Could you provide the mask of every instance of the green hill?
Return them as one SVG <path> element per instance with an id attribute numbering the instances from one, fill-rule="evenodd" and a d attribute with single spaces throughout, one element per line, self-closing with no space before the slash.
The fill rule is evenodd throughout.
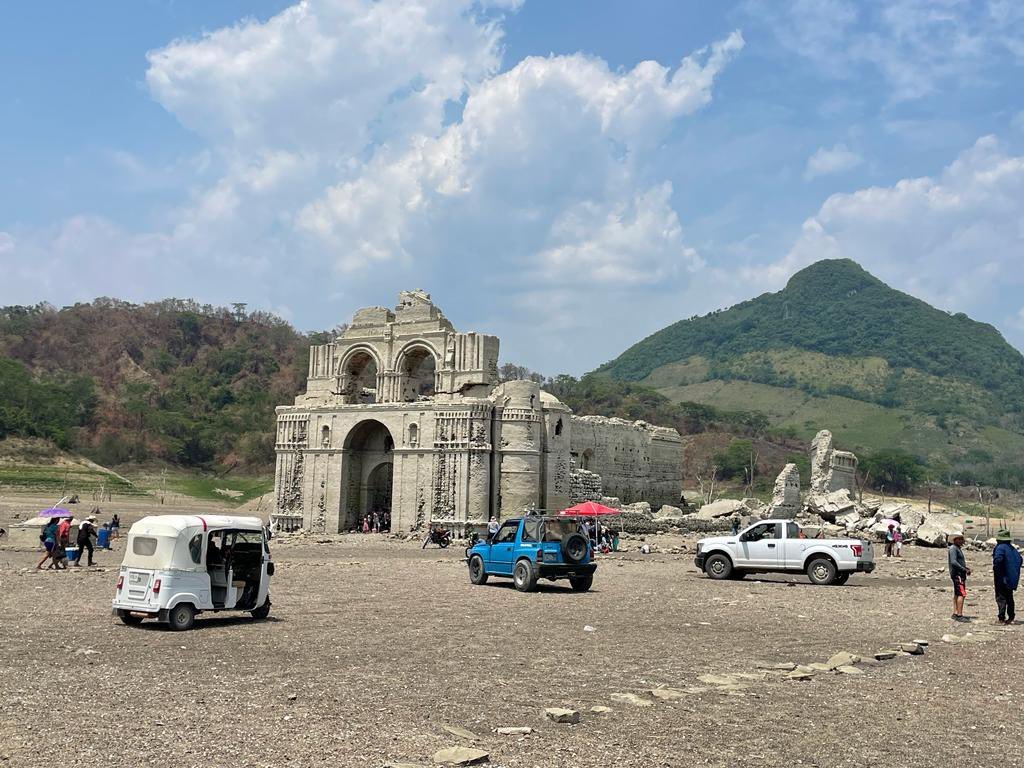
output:
<path id="1" fill-rule="evenodd" d="M 849 447 L 867 451 L 900 446 L 936 466 L 1021 465 L 1024 460 L 1024 357 L 992 327 L 959 314 L 949 314 L 888 286 L 850 260 L 825 260 L 796 273 L 784 289 L 705 316 L 680 321 L 648 337 L 596 371 L 599 375 L 650 386 L 677 402 L 695 402 L 725 409 L 740 408 L 763 412 L 775 430 L 806 438 L 819 428 L 829 428 Z"/>
<path id="2" fill-rule="evenodd" d="M 0 437 L 42 438 L 108 466 L 157 460 L 185 467 L 204 468 L 236 466 L 258 472 L 271 467 L 274 457 L 274 407 L 293 398 L 304 386 L 310 339 L 269 313 L 246 313 L 242 304 L 229 309 L 172 299 L 140 306 L 108 298 L 58 309 L 48 305 L 0 307 Z"/>

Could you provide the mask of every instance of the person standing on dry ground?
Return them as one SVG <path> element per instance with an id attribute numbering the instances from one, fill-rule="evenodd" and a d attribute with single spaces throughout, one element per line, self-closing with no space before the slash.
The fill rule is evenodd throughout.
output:
<path id="1" fill-rule="evenodd" d="M 87 566 L 94 566 L 93 558 L 94 550 L 92 539 L 96 537 L 96 515 L 91 515 L 85 520 L 80 522 L 77 540 L 77 545 L 79 550 L 77 559 L 75 565 L 80 568 L 83 557 L 87 550 L 88 554 Z"/>
<path id="2" fill-rule="evenodd" d="M 53 557 L 54 563 L 57 569 L 67 569 L 68 565 L 67 554 L 67 549 L 70 544 L 71 518 L 65 518 L 60 521 L 57 530 L 57 543 L 53 553 Z"/>
<path id="3" fill-rule="evenodd" d="M 53 553 L 54 549 L 57 545 L 57 531 L 59 524 L 59 518 L 51 518 L 41 533 L 40 537 L 46 552 L 37 565 L 37 570 L 41 570 L 44 563 L 53 557 Z M 48 568 L 53 567 L 53 563 Z"/>
<path id="4" fill-rule="evenodd" d="M 111 538 L 119 538 L 119 534 L 120 522 L 119 515 L 114 514 L 110 523 L 111 534 Z"/>
<path id="5" fill-rule="evenodd" d="M 952 617 L 954 621 L 966 621 L 963 612 L 964 603 L 966 596 L 966 579 L 971 573 L 971 569 L 967 567 L 965 557 L 962 550 L 964 539 L 963 534 L 955 534 L 948 549 L 948 563 L 949 571 L 953 584 L 953 595 L 954 611 Z"/>
<path id="6" fill-rule="evenodd" d="M 1015 609 L 1014 592 L 1019 585 L 1022 557 L 1012 543 L 1012 536 L 1009 530 L 1003 529 L 998 532 L 996 537 L 997 543 L 993 551 L 993 570 L 995 595 L 998 611 L 997 623 L 1011 625 L 1015 623 Z"/>
<path id="7" fill-rule="evenodd" d="M 894 529 L 894 557 L 901 557 L 903 537 L 901 527 L 898 523 Z"/>
<path id="8" fill-rule="evenodd" d="M 885 557 L 892 557 L 894 550 L 895 536 L 894 532 L 895 526 L 893 523 L 889 523 L 885 536 L 885 544 L 884 551 Z"/>

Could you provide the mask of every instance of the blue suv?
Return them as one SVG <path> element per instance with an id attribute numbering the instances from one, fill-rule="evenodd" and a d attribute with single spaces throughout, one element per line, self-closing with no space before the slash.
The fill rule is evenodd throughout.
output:
<path id="1" fill-rule="evenodd" d="M 580 532 L 577 518 L 528 515 L 524 517 L 504 521 L 495 535 L 487 540 L 475 543 L 465 551 L 471 583 L 479 585 L 485 584 L 490 576 L 512 577 L 515 588 L 525 593 L 534 590 L 538 580 L 542 578 L 551 580 L 568 579 L 574 592 L 586 592 L 591 588 L 596 567 L 589 539 Z"/>

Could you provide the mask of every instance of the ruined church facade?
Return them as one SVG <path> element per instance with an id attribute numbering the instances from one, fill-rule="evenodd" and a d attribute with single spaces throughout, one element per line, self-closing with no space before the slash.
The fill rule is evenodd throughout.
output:
<path id="1" fill-rule="evenodd" d="M 332 342 L 311 347 L 306 392 L 291 405 L 277 407 L 275 514 L 318 533 L 354 530 L 367 514 L 388 512 L 394 532 L 418 530 L 435 521 L 459 528 L 521 513 L 526 509 L 557 511 L 573 503 L 570 478 L 575 466 L 572 436 L 574 421 L 570 409 L 531 381 L 498 382 L 498 337 L 457 331 L 423 291 L 403 291 L 395 308 L 372 307 L 358 310 L 346 330 Z M 653 492 L 678 498 L 681 482 L 681 443 L 675 430 L 648 429 L 660 437 L 655 479 L 646 471 Z M 622 422 L 622 455 L 636 469 L 650 465 L 640 427 Z M 612 471 L 619 455 L 606 425 L 599 464 Z M 619 474 L 636 484 L 637 472 L 625 466 Z M 642 493 L 644 488 L 630 487 L 630 496 Z"/>

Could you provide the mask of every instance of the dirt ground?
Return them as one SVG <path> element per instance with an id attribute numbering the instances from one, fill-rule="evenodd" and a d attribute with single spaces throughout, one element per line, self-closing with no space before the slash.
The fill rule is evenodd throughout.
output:
<path id="1" fill-rule="evenodd" d="M 683 539 L 648 536 L 659 551 L 641 556 L 630 538 L 626 554 L 602 559 L 592 592 L 578 595 L 557 584 L 523 595 L 501 580 L 479 588 L 469 582 L 459 548 L 421 550 L 417 544 L 372 535 L 271 542 L 276 567 L 270 620 L 202 614 L 192 632 L 173 633 L 151 622 L 129 629 L 109 614 L 124 538 L 98 557 L 98 568 L 36 573 L 34 551 L 0 548 L 0 767 L 71 766 L 338 766 L 431 765 L 434 752 L 447 746 L 476 746 L 490 753 L 490 765 L 520 768 L 575 766 L 955 766 L 1023 765 L 1024 627 L 996 627 L 986 552 L 967 552 L 974 569 L 967 612 L 977 617 L 969 626 L 952 622 L 944 551 L 907 547 L 902 561 L 884 560 L 875 574 L 855 577 L 844 587 L 813 587 L 803 578 L 770 577 L 718 583 L 699 576 L 689 554 L 669 554 Z M 862 675 L 822 674 L 804 682 L 756 672 L 756 661 L 817 663 L 844 649 L 863 656 L 916 638 L 931 641 L 925 653 L 862 666 Z M 580 710 L 578 725 L 555 724 L 542 711 L 555 705 Z M 659 685 L 692 690 L 673 703 L 654 700 L 647 692 Z M 697 680 L 706 673 L 750 675 L 729 688 Z M 942 634 L 970 631 L 986 642 L 943 643 Z M 498 735 L 495 728 L 532 727 L 530 735 Z M 649 707 L 616 700 L 622 692 L 640 695 Z M 469 729 L 479 741 L 452 735 L 443 726 Z"/>

